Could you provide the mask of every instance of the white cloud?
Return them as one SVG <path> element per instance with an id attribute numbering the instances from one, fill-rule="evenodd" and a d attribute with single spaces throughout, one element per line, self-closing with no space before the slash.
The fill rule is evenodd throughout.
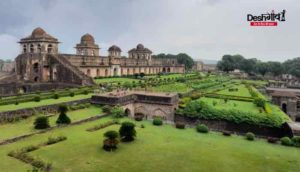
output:
<path id="1" fill-rule="evenodd" d="M 298 11 L 300 8 L 300 1 L 296 0 L 245 0 L 241 1 L 231 0 L 145 0 L 141 1 L 137 0 L 130 0 L 114 1 L 104 0 L 100 1 L 92 0 L 87 1 L 83 0 L 61 1 L 46 1 L 29 0 L 24 6 L 14 5 L 21 1 L 14 0 L 11 6 L 14 10 L 4 12 L 0 12 L 0 15 L 9 16 L 5 21 L 15 21 L 14 23 L 8 22 L 4 26 L 5 30 L 0 30 L 0 34 L 8 34 L 19 39 L 30 34 L 35 27 L 40 26 L 44 28 L 47 32 L 56 37 L 61 41 L 60 51 L 66 53 L 74 53 L 73 47 L 79 42 L 82 35 L 88 32 L 94 36 L 98 44 L 102 47 L 101 54 L 105 56 L 107 48 L 114 43 L 123 49 L 123 55 L 128 55 L 125 53 L 139 43 L 143 43 L 155 53 L 174 53 L 185 52 L 191 55 L 195 58 L 212 59 L 219 59 L 225 54 L 241 54 L 248 58 L 258 58 L 264 60 L 277 60 L 281 61 L 295 57 L 300 56 L 300 51 L 298 38 L 300 37 L 300 14 Z M 286 16 L 287 21 L 281 24 L 277 27 L 250 27 L 246 19 L 247 13 L 255 14 L 259 14 L 268 12 L 274 9 L 276 11 L 287 10 Z M 1 50 L 1 54 L 9 53 L 17 55 L 18 51 L 18 45 L 16 44 Z M 9 5 L 5 4 L 5 9 L 0 1 L 0 7 L 2 11 L 9 9 Z M 15 11 L 20 11 L 15 15 L 7 15 Z M 17 28 L 16 23 L 21 23 Z M 0 16 L 0 20 L 5 17 Z"/>
<path id="2" fill-rule="evenodd" d="M 1 34 L 0 37 L 0 53 L 1 51 L 0 58 L 3 59 L 11 59 L 15 58 L 16 54 L 20 53 L 19 52 L 19 48 L 18 43 L 17 45 L 18 40 L 17 38 L 11 35 L 5 34 Z"/>

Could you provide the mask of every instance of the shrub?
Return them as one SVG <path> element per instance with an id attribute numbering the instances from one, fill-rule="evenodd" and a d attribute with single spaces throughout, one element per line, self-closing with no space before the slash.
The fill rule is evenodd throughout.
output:
<path id="1" fill-rule="evenodd" d="M 107 105 L 106 105 L 102 107 L 103 112 L 106 113 L 110 113 L 112 108 L 111 106 Z"/>
<path id="2" fill-rule="evenodd" d="M 54 144 L 58 142 L 63 141 L 67 139 L 68 138 L 64 136 L 60 136 L 55 138 L 49 137 L 47 142 L 45 143 L 48 145 Z"/>
<path id="3" fill-rule="evenodd" d="M 196 127 L 197 132 L 204 133 L 208 133 L 209 131 L 208 127 L 204 124 L 198 124 Z"/>
<path id="4" fill-rule="evenodd" d="M 293 145 L 297 147 L 300 147 L 300 136 L 294 136 L 292 139 Z"/>
<path id="5" fill-rule="evenodd" d="M 284 137 L 280 139 L 282 145 L 288 146 L 292 146 L 292 144 L 293 144 L 291 139 L 288 137 Z"/>
<path id="6" fill-rule="evenodd" d="M 116 118 L 120 118 L 124 116 L 125 114 L 125 113 L 122 107 L 118 106 L 113 106 L 115 107 L 111 108 L 111 112 L 110 112 L 113 117 Z"/>
<path id="7" fill-rule="evenodd" d="M 74 97 L 75 93 L 73 92 L 71 92 L 69 93 L 70 97 Z"/>
<path id="8" fill-rule="evenodd" d="M 40 102 L 41 99 L 40 96 L 35 96 L 34 99 L 35 102 Z"/>
<path id="9" fill-rule="evenodd" d="M 216 106 L 217 105 L 217 101 L 213 100 L 213 106 Z"/>
<path id="10" fill-rule="evenodd" d="M 253 141 L 255 137 L 254 133 L 250 132 L 248 132 L 248 134 L 247 132 L 245 136 L 247 140 Z"/>
<path id="11" fill-rule="evenodd" d="M 104 133 L 104 137 L 106 137 L 106 138 L 103 142 L 103 149 L 107 151 L 112 151 L 116 149 L 117 149 L 117 144 L 120 142 L 117 140 L 118 134 L 116 131 L 111 130 L 109 131 L 108 131 Z"/>
<path id="12" fill-rule="evenodd" d="M 16 100 L 15 105 L 18 105 L 20 103 L 17 101 Z"/>
<path id="13" fill-rule="evenodd" d="M 231 136 L 231 132 L 229 131 L 224 131 L 221 133 L 225 136 Z"/>
<path id="14" fill-rule="evenodd" d="M 176 122 L 175 127 L 179 129 L 185 129 L 185 123 L 181 122 Z"/>
<path id="15" fill-rule="evenodd" d="M 59 99 L 59 96 L 56 92 L 53 96 L 54 99 Z"/>
<path id="16" fill-rule="evenodd" d="M 142 123 L 140 127 L 142 128 L 146 128 L 145 127 Z"/>
<path id="17" fill-rule="evenodd" d="M 37 129 L 45 129 L 50 127 L 48 118 L 44 116 L 39 116 L 41 117 L 37 117 L 34 122 L 34 128 Z"/>
<path id="18" fill-rule="evenodd" d="M 134 124 L 131 122 L 123 122 L 121 125 L 120 130 L 119 128 L 119 133 L 122 141 L 127 142 L 133 141 L 135 136 L 136 136 L 135 124 Z"/>
<path id="19" fill-rule="evenodd" d="M 152 124 L 153 122 L 153 125 L 159 126 L 163 125 L 163 122 L 161 118 L 154 118 Z"/>
<path id="20" fill-rule="evenodd" d="M 57 124 L 69 124 L 71 123 L 71 119 L 66 115 L 67 110 L 68 112 L 68 107 L 66 105 L 62 104 L 63 105 L 59 105 L 58 110 L 59 113 L 60 111 L 60 114 L 56 121 Z"/>

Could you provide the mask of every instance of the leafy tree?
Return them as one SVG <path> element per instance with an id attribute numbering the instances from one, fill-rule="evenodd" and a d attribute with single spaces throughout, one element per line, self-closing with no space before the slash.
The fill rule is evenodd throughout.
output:
<path id="1" fill-rule="evenodd" d="M 260 63 L 257 63 L 256 67 L 256 71 L 263 76 L 265 76 L 265 75 L 268 71 L 268 64 L 263 62 L 258 62 Z"/>
<path id="2" fill-rule="evenodd" d="M 117 145 L 119 141 L 117 140 L 118 134 L 118 132 L 111 130 L 109 131 L 108 131 L 104 133 L 104 137 L 106 137 L 106 138 L 103 142 L 103 149 L 107 151 L 112 151 L 116 149 L 117 149 Z"/>
<path id="3" fill-rule="evenodd" d="M 119 130 L 119 133 L 122 141 L 127 142 L 133 141 L 135 136 L 136 136 L 135 124 L 131 122 L 123 122 Z"/>
<path id="4" fill-rule="evenodd" d="M 58 111 L 60 114 L 56 122 L 58 124 L 69 124 L 71 123 L 71 119 L 66 115 L 67 110 L 68 112 L 68 107 L 65 105 L 59 105 L 58 110 Z"/>
<path id="5" fill-rule="evenodd" d="M 124 116 L 125 114 L 123 109 L 121 108 L 123 107 L 118 106 L 114 106 L 111 110 L 110 112 L 112 116 L 116 118 L 120 118 Z"/>
<path id="6" fill-rule="evenodd" d="M 221 58 L 223 59 L 217 63 L 217 68 L 220 70 L 227 72 L 227 73 L 234 70 L 235 69 L 234 60 L 231 55 L 225 55 Z"/>
<path id="7" fill-rule="evenodd" d="M 170 54 L 165 54 L 161 53 L 163 54 L 154 55 L 153 58 L 162 59 L 168 58 L 169 59 L 175 59 L 177 60 L 179 64 L 184 64 L 186 69 L 186 70 L 190 70 L 194 64 L 194 62 L 192 58 L 187 54 L 183 53 L 180 53 L 176 55 Z"/>
<path id="8" fill-rule="evenodd" d="M 268 69 L 270 73 L 271 73 L 275 76 L 277 76 L 281 74 L 283 74 L 283 67 L 280 62 L 268 62 L 268 68 L 270 69 Z"/>
<path id="9" fill-rule="evenodd" d="M 243 59 L 240 64 L 239 67 L 239 69 L 249 74 L 250 73 L 254 72 L 255 71 L 255 67 L 257 62 L 257 59 Z"/>
<path id="10" fill-rule="evenodd" d="M 48 118 L 45 116 L 39 116 L 41 117 L 37 117 L 34 122 L 34 128 L 37 129 L 45 129 L 50 127 Z"/>

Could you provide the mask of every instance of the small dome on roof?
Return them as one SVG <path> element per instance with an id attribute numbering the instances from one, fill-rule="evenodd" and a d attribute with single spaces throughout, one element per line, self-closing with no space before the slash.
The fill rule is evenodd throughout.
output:
<path id="1" fill-rule="evenodd" d="M 41 37 L 45 35 L 46 33 L 42 28 L 38 27 L 39 28 L 34 29 L 32 33 L 32 37 Z"/>
<path id="2" fill-rule="evenodd" d="M 88 34 L 83 35 L 81 38 L 81 43 L 84 44 L 94 44 L 95 42 L 94 37 L 91 35 L 87 33 Z"/>
<path id="3" fill-rule="evenodd" d="M 140 50 L 144 49 L 144 46 L 142 44 L 138 44 L 137 47 L 138 50 Z"/>
<path id="4" fill-rule="evenodd" d="M 114 45 L 113 45 L 107 50 L 110 51 L 116 51 L 121 52 L 121 50 L 118 46 Z"/>

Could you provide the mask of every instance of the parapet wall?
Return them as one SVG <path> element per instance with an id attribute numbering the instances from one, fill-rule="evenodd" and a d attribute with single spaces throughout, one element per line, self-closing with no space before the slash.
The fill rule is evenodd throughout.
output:
<path id="1" fill-rule="evenodd" d="M 80 104 L 84 103 L 88 103 L 90 102 L 90 98 L 86 99 L 84 99 L 73 101 L 63 103 L 48 105 L 31 108 L 27 108 L 15 110 L 10 111 L 0 112 L 0 122 L 14 121 L 16 119 L 21 118 L 25 118 L 29 117 L 38 113 L 40 114 L 57 113 L 58 106 L 61 104 L 65 104 L 69 106 L 72 105 Z"/>

